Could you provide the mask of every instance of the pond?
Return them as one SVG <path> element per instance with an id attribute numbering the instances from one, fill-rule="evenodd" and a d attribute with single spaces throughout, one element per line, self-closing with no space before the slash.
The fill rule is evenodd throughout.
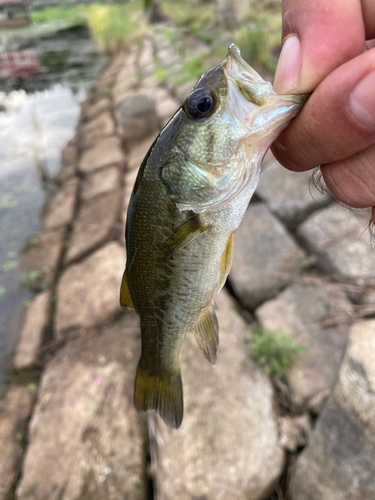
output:
<path id="1" fill-rule="evenodd" d="M 0 72 L 0 354 L 0 383 L 6 373 L 8 362 L 16 345 L 28 300 L 33 294 L 22 286 L 22 250 L 29 238 L 39 231 L 41 213 L 48 193 L 39 176 L 37 166 L 42 162 L 46 167 L 49 176 L 55 176 L 61 166 L 61 150 L 74 135 L 80 112 L 80 102 L 85 98 L 87 86 L 95 81 L 105 60 L 99 55 L 86 27 L 82 26 L 68 27 L 58 25 L 54 27 L 50 24 L 44 32 L 39 26 L 6 32 L 0 30 L 0 61 L 4 63 Z M 14 59 L 19 63 L 22 58 L 34 64 L 18 64 L 16 72 L 12 65 Z"/>

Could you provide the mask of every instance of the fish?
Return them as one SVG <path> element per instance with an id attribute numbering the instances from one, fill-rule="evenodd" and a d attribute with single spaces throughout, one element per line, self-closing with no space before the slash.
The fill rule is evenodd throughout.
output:
<path id="1" fill-rule="evenodd" d="M 179 429 L 183 418 L 183 390 L 179 359 L 180 347 L 186 334 L 191 333 L 208 361 L 215 366 L 219 342 L 219 328 L 216 312 L 215 297 L 224 286 L 232 264 L 235 235 L 258 182 L 262 160 L 270 145 L 296 114 L 307 99 L 307 95 L 278 95 L 262 77 L 244 61 L 238 48 L 232 43 L 224 61 L 202 75 L 187 98 L 155 140 L 141 164 L 129 202 L 125 232 L 127 260 L 120 291 L 120 303 L 125 310 L 134 308 L 140 317 L 141 339 L 142 347 L 135 378 L 134 403 L 138 411 L 156 410 L 168 426 Z"/>

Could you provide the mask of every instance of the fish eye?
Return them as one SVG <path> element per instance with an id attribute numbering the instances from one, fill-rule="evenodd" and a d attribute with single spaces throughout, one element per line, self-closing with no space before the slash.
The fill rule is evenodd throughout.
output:
<path id="1" fill-rule="evenodd" d="M 192 91 L 187 100 L 186 108 L 189 115 L 193 118 L 198 119 L 202 119 L 206 118 L 212 114 L 216 107 L 216 100 L 215 96 L 210 89 L 206 88 L 199 88 Z"/>

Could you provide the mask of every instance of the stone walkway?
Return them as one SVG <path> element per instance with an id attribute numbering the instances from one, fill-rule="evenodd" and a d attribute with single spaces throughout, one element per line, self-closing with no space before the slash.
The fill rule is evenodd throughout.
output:
<path id="1" fill-rule="evenodd" d="M 154 76 L 155 63 L 178 71 L 182 63 L 173 45 L 160 33 L 140 46 L 118 54 L 104 71 L 84 104 L 76 137 L 65 147 L 57 191 L 47 205 L 42 232 L 25 257 L 28 268 L 39 270 L 39 292 L 29 307 L 13 365 L 20 375 L 42 370 L 40 384 L 14 382 L 0 403 L 0 500 L 142 500 L 153 498 L 164 500 L 274 500 L 282 498 L 321 500 L 375 499 L 375 320 L 361 320 L 362 316 L 375 313 L 375 259 L 364 219 L 357 218 L 309 187 L 310 173 L 293 174 L 280 167 L 270 153 L 266 156 L 259 186 L 238 232 L 233 267 L 227 288 L 219 295 L 220 351 L 216 369 L 211 368 L 190 337 L 185 339 L 180 358 L 184 382 L 185 416 L 179 431 L 166 428 L 157 417 L 137 415 L 132 402 L 135 371 L 140 352 L 139 320 L 134 312 L 122 312 L 119 307 L 119 288 L 125 264 L 124 231 L 127 207 L 139 165 L 157 134 L 185 98 L 194 81 L 178 88 L 157 86 Z M 250 325 L 255 318 L 264 329 L 282 328 L 309 351 L 297 356 L 284 382 L 271 381 L 249 355 Z M 287 496 L 281 496 L 280 478 Z"/>

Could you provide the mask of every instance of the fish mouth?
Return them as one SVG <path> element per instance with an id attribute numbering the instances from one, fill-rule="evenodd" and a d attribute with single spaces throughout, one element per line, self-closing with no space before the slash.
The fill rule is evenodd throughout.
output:
<path id="1" fill-rule="evenodd" d="M 289 101 L 295 104 L 304 104 L 311 94 L 278 94 L 274 91 L 270 82 L 267 82 L 242 58 L 240 50 L 233 42 L 228 48 L 228 52 L 223 64 L 224 71 L 228 79 L 234 81 L 248 100 L 258 105 L 263 105 L 267 101 L 281 99 L 284 101 Z"/>
<path id="2" fill-rule="evenodd" d="M 236 45 L 232 43 L 228 48 L 228 52 L 223 64 L 225 73 L 231 77 L 235 80 L 242 80 L 249 81 L 260 84 L 267 84 L 259 74 L 242 58 L 240 50 Z"/>

